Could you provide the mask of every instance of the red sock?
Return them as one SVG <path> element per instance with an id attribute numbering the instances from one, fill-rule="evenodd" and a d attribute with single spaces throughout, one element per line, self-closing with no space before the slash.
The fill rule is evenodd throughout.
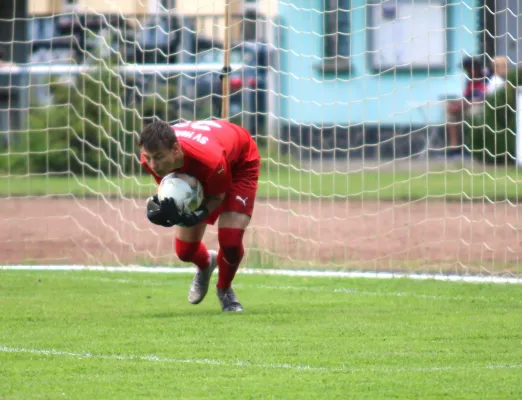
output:
<path id="1" fill-rule="evenodd" d="M 218 254 L 218 278 L 217 287 L 222 289 L 230 287 L 244 254 L 244 250 L 242 240 L 245 230 L 232 228 L 218 228 L 218 240 L 220 248 Z"/>
<path id="2" fill-rule="evenodd" d="M 175 247 L 177 255 L 181 261 L 194 263 L 199 269 L 206 269 L 209 265 L 209 254 L 207 249 L 205 245 L 201 242 L 185 242 L 180 240 L 176 238 L 175 243 Z"/>

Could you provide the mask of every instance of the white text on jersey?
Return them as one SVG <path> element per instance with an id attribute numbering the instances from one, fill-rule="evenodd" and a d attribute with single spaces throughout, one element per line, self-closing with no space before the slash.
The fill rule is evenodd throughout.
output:
<path id="1" fill-rule="evenodd" d="M 189 138 L 190 139 L 195 140 L 202 144 L 206 144 L 208 141 L 208 137 L 204 136 L 201 134 L 196 134 L 196 132 L 183 130 L 176 130 L 176 136 L 181 137 Z"/>
<path id="2" fill-rule="evenodd" d="M 184 122 L 174 125 L 175 128 L 191 128 L 189 129 L 199 130 L 210 131 L 212 127 L 217 128 L 222 128 L 222 126 L 218 123 L 214 121 L 191 121 L 187 122 Z"/>

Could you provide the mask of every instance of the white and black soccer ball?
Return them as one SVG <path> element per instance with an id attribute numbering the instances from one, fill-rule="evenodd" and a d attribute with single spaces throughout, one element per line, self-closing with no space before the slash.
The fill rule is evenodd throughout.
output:
<path id="1" fill-rule="evenodd" d="M 160 183 L 158 190 L 158 198 L 160 202 L 167 198 L 173 198 L 179 210 L 183 213 L 189 213 L 196 210 L 200 206 L 204 196 L 203 188 L 200 182 L 195 178 L 187 174 L 174 172 L 165 176 Z"/>

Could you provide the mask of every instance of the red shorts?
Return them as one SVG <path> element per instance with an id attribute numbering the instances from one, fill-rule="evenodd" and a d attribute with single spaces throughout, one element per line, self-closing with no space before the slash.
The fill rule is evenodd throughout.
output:
<path id="1" fill-rule="evenodd" d="M 232 175 L 232 184 L 223 201 L 218 208 L 205 219 L 204 222 L 211 225 L 215 223 L 221 213 L 231 211 L 246 214 L 252 216 L 258 185 L 258 180 L 260 172 L 260 160 L 255 160 L 244 163 L 236 168 Z"/>

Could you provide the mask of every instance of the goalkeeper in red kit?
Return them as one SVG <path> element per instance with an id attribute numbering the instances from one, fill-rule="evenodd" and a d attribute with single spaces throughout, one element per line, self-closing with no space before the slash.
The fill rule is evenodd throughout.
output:
<path id="1" fill-rule="evenodd" d="M 194 263 L 197 267 L 197 272 L 190 286 L 188 299 L 191 304 L 199 304 L 207 294 L 212 272 L 218 266 L 217 294 L 223 311 L 243 311 L 243 307 L 238 300 L 231 286 L 236 272 L 244 254 L 243 235 L 250 221 L 254 206 L 260 168 L 260 158 L 256 144 L 247 130 L 235 124 L 222 120 L 205 121 L 185 122 L 171 126 L 165 122 L 158 121 L 146 126 L 140 136 L 139 143 L 142 165 L 155 179 L 158 184 L 164 176 L 172 172 L 180 172 L 193 176 L 201 182 L 205 197 L 200 207 L 190 214 L 181 214 L 172 199 L 166 199 L 159 203 L 157 195 L 149 198 L 147 202 L 147 217 L 154 224 L 167 227 L 178 226 L 175 241 L 176 254 L 182 261 Z M 219 217 L 218 234 L 219 251 L 208 251 L 202 241 L 207 224 L 214 224 Z"/>

